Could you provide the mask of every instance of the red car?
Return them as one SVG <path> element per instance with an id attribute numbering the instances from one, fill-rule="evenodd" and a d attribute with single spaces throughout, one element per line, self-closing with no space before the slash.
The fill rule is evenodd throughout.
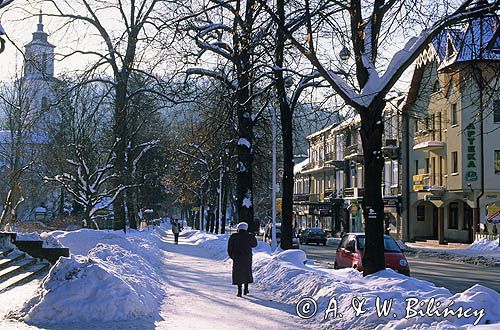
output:
<path id="1" fill-rule="evenodd" d="M 336 260 L 334 264 L 334 269 L 349 268 L 354 268 L 360 271 L 363 271 L 362 260 L 365 244 L 365 233 L 348 233 L 343 236 L 340 244 L 336 252 Z M 384 235 L 385 262 L 387 268 L 391 268 L 399 273 L 410 276 L 410 270 L 408 262 L 396 241 L 390 236 Z"/>

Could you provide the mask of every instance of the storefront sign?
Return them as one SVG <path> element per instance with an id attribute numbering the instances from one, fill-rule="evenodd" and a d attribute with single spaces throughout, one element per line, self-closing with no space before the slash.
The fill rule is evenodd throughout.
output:
<path id="1" fill-rule="evenodd" d="M 487 210 L 486 223 L 495 224 L 496 224 L 500 223 L 500 206 L 496 205 L 497 204 L 492 204 L 487 207 Z"/>
<path id="2" fill-rule="evenodd" d="M 476 136 L 476 132 L 473 122 L 467 126 L 465 131 L 466 135 L 467 145 L 467 154 L 466 152 L 467 158 L 466 162 L 467 164 L 467 169 L 465 177 L 467 181 L 477 181 L 476 162 L 476 149 L 475 142 Z"/>

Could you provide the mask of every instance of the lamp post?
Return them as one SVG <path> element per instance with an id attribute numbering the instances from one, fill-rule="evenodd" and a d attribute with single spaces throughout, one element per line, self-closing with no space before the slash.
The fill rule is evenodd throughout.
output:
<path id="1" fill-rule="evenodd" d="M 276 118 L 276 110 L 273 106 L 272 113 L 272 238 L 271 247 L 273 251 L 276 250 L 277 245 L 276 230 L 276 169 L 277 165 L 276 154 L 276 125 L 277 127 Z"/>

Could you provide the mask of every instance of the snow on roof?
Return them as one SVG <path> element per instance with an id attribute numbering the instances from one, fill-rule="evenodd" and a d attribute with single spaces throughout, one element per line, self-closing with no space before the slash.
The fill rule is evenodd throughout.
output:
<path id="1" fill-rule="evenodd" d="M 458 62 L 464 62 L 481 59 L 494 60 L 500 60 L 500 53 L 495 45 L 499 45 L 500 41 L 499 27 L 500 23 L 498 18 L 493 16 L 485 16 L 487 17 L 476 18 L 468 22 L 460 29 L 456 27 L 446 29 L 433 40 L 432 44 L 439 58 L 443 63 L 441 68 Z M 483 50 L 481 53 L 481 47 Z"/>
<path id="2" fill-rule="evenodd" d="M 306 137 L 308 140 L 317 136 L 330 130 L 339 124 L 337 123 L 330 125 L 322 129 L 311 134 Z"/>
<path id="3" fill-rule="evenodd" d="M 294 166 L 294 174 L 299 173 L 300 173 L 303 167 L 309 163 L 309 158 L 306 158 L 306 159 L 299 163 L 295 165 Z"/>

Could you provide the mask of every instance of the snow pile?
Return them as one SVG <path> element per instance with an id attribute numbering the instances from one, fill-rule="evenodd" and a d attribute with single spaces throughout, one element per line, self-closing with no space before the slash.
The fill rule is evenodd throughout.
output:
<path id="1" fill-rule="evenodd" d="M 472 324 L 478 319 L 480 324 L 500 322 L 500 312 L 497 307 L 500 302 L 500 294 L 493 290 L 482 286 L 476 285 L 464 292 L 453 296 L 447 289 L 435 287 L 432 283 L 404 276 L 389 269 L 364 278 L 361 273 L 353 269 L 333 270 L 328 270 L 301 264 L 297 262 L 282 262 L 283 257 L 279 256 L 287 251 L 275 256 L 259 253 L 254 256 L 254 279 L 259 286 L 281 298 L 282 302 L 295 305 L 303 297 L 313 298 L 317 303 L 318 312 L 314 317 L 314 321 L 329 327 L 342 328 L 372 328 L 378 325 L 387 323 L 391 327 L 403 329 L 416 325 L 420 326 L 427 325 L 437 322 L 445 323 L 450 322 L 454 325 L 463 325 Z M 432 298 L 439 302 L 443 306 L 447 306 L 453 301 L 453 310 L 461 306 L 465 311 L 468 307 L 479 310 L 484 308 L 484 317 L 479 315 L 459 318 L 455 316 L 419 315 L 406 319 L 407 307 L 406 299 L 415 297 L 424 302 L 425 306 L 418 306 L 418 310 L 424 310 Z M 377 298 L 381 303 L 393 301 L 389 315 L 378 317 L 376 305 Z M 338 305 L 337 310 L 344 316 L 335 318 L 330 315 L 324 320 L 331 298 L 335 298 Z M 365 301 L 363 305 L 365 312 L 357 316 L 352 304 L 354 297 Z"/>
<path id="2" fill-rule="evenodd" d="M 227 252 L 227 242 L 229 238 L 229 234 L 219 234 L 221 235 L 207 233 L 203 233 L 199 231 L 193 230 L 187 230 L 182 232 L 182 237 L 189 243 L 195 245 L 202 246 L 205 250 L 210 251 L 211 255 L 216 259 L 225 259 L 228 257 Z"/>
<path id="3" fill-rule="evenodd" d="M 161 251 L 159 247 L 164 233 L 163 227 L 153 231 L 129 231 L 126 236 L 122 231 L 97 231 L 84 229 L 72 232 L 57 231 L 43 234 L 46 238 L 55 240 L 70 248 L 72 255 L 68 258 L 60 258 L 43 281 L 36 294 L 20 310 L 11 312 L 10 316 L 32 324 L 38 325 L 59 323 L 127 320 L 157 316 L 163 294 L 161 272 Z"/>
<path id="4" fill-rule="evenodd" d="M 485 238 L 474 241 L 468 248 L 469 250 L 482 251 L 487 251 L 500 252 L 499 238 L 495 239 L 497 240 L 492 240 L 484 239 Z"/>
<path id="5" fill-rule="evenodd" d="M 145 259 L 124 249 L 117 245 L 99 244 L 90 251 L 87 257 L 79 256 L 73 256 L 69 258 L 61 258 L 42 283 L 37 293 L 20 311 L 21 318 L 26 322 L 36 324 L 64 322 L 70 321 L 77 322 L 123 320 L 151 316 L 156 310 L 161 299 L 161 283 L 155 270 Z"/>
<path id="6" fill-rule="evenodd" d="M 43 247 L 46 247 L 59 248 L 63 246 L 58 242 L 58 240 L 51 236 L 46 233 L 44 233 L 40 234 L 36 232 L 33 232 L 29 233 L 17 233 L 16 236 L 16 240 L 21 241 L 37 241 L 42 240 L 43 242 Z"/>
<path id="7" fill-rule="evenodd" d="M 259 242 L 258 247 L 254 249 L 253 266 L 255 283 L 267 292 L 273 292 L 279 301 L 299 308 L 301 299 L 308 296 L 317 302 L 317 313 L 308 320 L 309 325 L 317 324 L 324 328 L 373 328 L 378 327 L 400 329 L 455 328 L 475 324 L 500 324 L 500 293 L 478 284 L 463 292 L 453 295 L 445 288 L 437 287 L 432 283 L 405 276 L 388 269 L 366 277 L 354 269 L 333 270 L 311 265 L 303 262 L 308 259 L 301 250 L 278 251 L 271 253 L 269 245 Z M 207 234 L 197 232 L 188 234 L 192 243 L 216 251 L 214 255 L 218 256 L 227 246 L 227 236 Z M 337 318 L 333 317 L 331 312 L 325 319 L 325 313 L 334 298 L 337 304 Z M 392 303 L 387 315 L 378 315 L 377 302 L 381 305 Z M 358 306 L 362 300 L 362 313 L 358 314 L 353 306 Z M 412 306 L 413 298 L 419 299 L 416 305 Z M 450 311 L 446 316 L 442 313 L 446 308 Z M 459 313 L 465 314 L 458 318 Z M 426 313 L 428 307 L 430 312 Z"/>

